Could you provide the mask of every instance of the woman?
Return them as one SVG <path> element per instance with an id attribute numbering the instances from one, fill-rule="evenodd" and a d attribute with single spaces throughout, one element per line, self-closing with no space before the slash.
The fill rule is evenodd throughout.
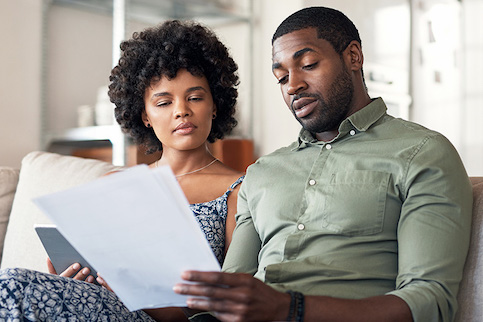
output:
<path id="1" fill-rule="evenodd" d="M 118 65 L 113 69 L 110 78 L 109 95 L 115 106 L 116 119 L 123 129 L 139 144 L 144 145 L 149 153 L 162 151 L 162 157 L 152 164 L 151 169 L 165 164 L 171 167 L 186 197 L 220 264 L 230 243 L 235 224 L 236 200 L 239 185 L 244 175 L 224 165 L 209 152 L 208 144 L 222 138 L 232 130 L 236 123 L 234 117 L 238 82 L 237 67 L 226 48 L 209 29 L 197 24 L 168 21 L 156 27 L 144 30 L 121 44 L 122 54 Z M 181 308 L 166 308 L 129 312 L 101 277 L 96 278 L 103 287 L 92 284 L 94 278 L 76 262 L 58 276 L 19 269 L 4 270 L 0 275 L 0 318 L 24 318 L 28 320 L 59 320 L 63 319 L 86 320 L 140 321 L 165 320 L 187 320 Z M 49 269 L 51 273 L 55 272 L 49 260 Z"/>

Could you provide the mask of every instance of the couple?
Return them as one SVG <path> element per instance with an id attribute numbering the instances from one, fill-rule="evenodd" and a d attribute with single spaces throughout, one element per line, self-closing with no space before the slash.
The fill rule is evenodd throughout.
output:
<path id="1" fill-rule="evenodd" d="M 223 227 L 211 245 L 223 266 L 223 272 L 184 271 L 182 278 L 193 283 L 174 285 L 175 292 L 188 295 L 187 308 L 173 308 L 128 312 L 100 277 L 103 288 L 79 280 L 89 279 L 88 272 L 79 271 L 73 279 L 17 269 L 3 271 L 0 277 L 0 319 L 7 316 L 37 320 L 68 318 L 124 321 L 183 320 L 193 312 L 206 311 L 192 316 L 194 320 L 214 318 L 226 321 L 453 321 L 457 308 L 456 297 L 468 246 L 472 202 L 471 187 L 457 152 L 443 136 L 418 125 L 388 116 L 382 98 L 369 98 L 364 81 L 361 42 L 357 29 L 349 19 L 339 11 L 322 7 L 311 7 L 295 12 L 280 24 L 272 39 L 272 69 L 288 107 L 302 127 L 297 141 L 262 158 L 248 168 L 246 176 L 228 168 L 211 156 L 205 144 L 226 135 L 236 123 L 233 117 L 237 86 L 236 66 L 224 47 L 211 32 L 200 26 L 172 21 L 138 34 L 122 44 L 123 53 L 118 66 L 112 70 L 109 94 L 116 107 L 116 119 L 137 141 L 164 153 L 157 163 L 171 166 L 196 215 L 200 207 L 218 211 L 211 219 Z"/>

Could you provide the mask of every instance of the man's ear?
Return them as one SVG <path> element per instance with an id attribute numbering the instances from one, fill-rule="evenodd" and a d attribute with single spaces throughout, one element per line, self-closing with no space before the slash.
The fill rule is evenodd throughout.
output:
<path id="1" fill-rule="evenodd" d="M 349 43 L 349 44 L 345 50 L 344 50 L 343 54 L 346 59 L 346 63 L 351 69 L 353 71 L 361 70 L 363 65 L 363 55 L 361 45 L 358 41 L 354 40 Z"/>

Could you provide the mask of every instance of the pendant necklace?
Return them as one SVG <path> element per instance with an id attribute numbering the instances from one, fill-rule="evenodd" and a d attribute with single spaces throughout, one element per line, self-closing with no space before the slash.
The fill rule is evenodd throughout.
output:
<path id="1" fill-rule="evenodd" d="M 216 158 L 213 160 L 208 164 L 198 169 L 188 172 L 177 175 L 175 175 L 176 178 L 180 178 L 179 177 L 195 173 L 207 168 L 219 160 Z M 158 159 L 155 164 L 156 169 L 158 166 L 159 159 Z"/>

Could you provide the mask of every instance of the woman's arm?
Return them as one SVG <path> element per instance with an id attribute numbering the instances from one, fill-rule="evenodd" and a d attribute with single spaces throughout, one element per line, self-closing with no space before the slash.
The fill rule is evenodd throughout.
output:
<path id="1" fill-rule="evenodd" d="M 227 251 L 232 239 L 234 228 L 235 230 L 236 223 L 235 216 L 237 212 L 237 205 L 238 193 L 240 185 L 236 186 L 238 187 L 235 187 L 228 197 L 227 203 L 228 213 L 227 211 L 226 226 L 225 249 L 225 255 Z"/>

